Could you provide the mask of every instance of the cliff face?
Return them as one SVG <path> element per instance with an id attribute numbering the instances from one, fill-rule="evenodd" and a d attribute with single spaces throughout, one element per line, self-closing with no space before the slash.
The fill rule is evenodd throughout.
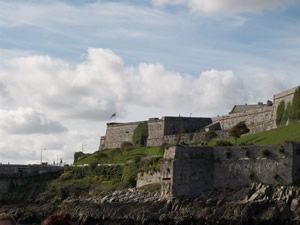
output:
<path id="1" fill-rule="evenodd" d="M 142 193 L 134 189 L 126 191 L 117 191 L 112 194 L 105 196 L 97 196 L 74 199 L 68 198 L 61 202 L 57 199 L 53 199 L 43 203 L 38 198 L 25 206 L 24 204 L 1 204 L 0 212 L 6 211 L 13 214 L 21 224 L 40 224 L 41 220 L 47 216 L 59 210 L 65 210 L 71 214 L 75 224 L 86 225 L 90 225 L 103 224 L 107 225 L 116 224 L 178 224 L 244 224 L 300 224 L 300 210 L 299 206 L 300 200 L 300 191 L 294 187 L 275 187 L 255 183 L 249 188 L 242 188 L 238 190 L 216 191 L 206 192 L 196 198 L 190 199 L 176 199 L 172 200 L 161 199 L 158 193 Z"/>

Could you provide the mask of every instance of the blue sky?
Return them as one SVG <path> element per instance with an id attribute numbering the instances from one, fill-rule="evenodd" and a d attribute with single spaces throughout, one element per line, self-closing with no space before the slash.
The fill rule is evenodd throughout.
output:
<path id="1" fill-rule="evenodd" d="M 206 0 L 92 1 L 72 0 L 32 1 L 2 0 L 0 7 L 0 133 L 7 141 L 0 145 L 0 162 L 23 163 L 39 163 L 40 148 L 46 148 L 45 160 L 52 162 L 59 155 L 71 163 L 73 153 L 81 149 L 82 143 L 87 144 L 85 151 L 90 152 L 97 150 L 100 136 L 105 134 L 105 125 L 112 113 L 117 112 L 117 120 L 123 122 L 172 115 L 215 116 L 225 114 L 236 104 L 253 103 L 270 99 L 276 93 L 300 84 L 299 68 L 300 32 L 300 3 L 294 0 L 255 0 L 246 2 L 241 0 Z"/>

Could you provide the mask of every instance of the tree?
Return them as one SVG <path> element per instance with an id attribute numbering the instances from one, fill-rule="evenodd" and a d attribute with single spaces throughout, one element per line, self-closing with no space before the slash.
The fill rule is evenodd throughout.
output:
<path id="1" fill-rule="evenodd" d="M 204 139 L 206 143 L 207 143 L 218 136 L 216 132 L 214 131 L 209 131 L 205 133 Z"/>
<path id="2" fill-rule="evenodd" d="M 235 138 L 235 142 L 237 145 L 237 139 L 241 137 L 240 136 L 249 132 L 250 130 L 246 124 L 245 121 L 242 121 L 240 122 L 230 129 L 232 130 L 229 131 L 229 135 Z"/>
<path id="3" fill-rule="evenodd" d="M 289 118 L 291 122 L 296 122 L 300 120 L 300 89 L 298 88 L 297 88 L 294 94 L 294 95 L 291 107 L 290 116 Z"/>

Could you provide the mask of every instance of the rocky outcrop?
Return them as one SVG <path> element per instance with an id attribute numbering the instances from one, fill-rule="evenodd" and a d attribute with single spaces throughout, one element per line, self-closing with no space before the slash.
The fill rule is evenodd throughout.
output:
<path id="1" fill-rule="evenodd" d="M 174 199 L 172 200 L 162 199 L 158 193 L 145 193 L 135 189 L 131 189 L 124 191 L 116 191 L 109 195 L 105 196 L 101 195 L 90 197 L 69 198 L 59 202 L 53 199 L 47 203 L 35 203 L 29 204 L 25 207 L 20 205 L 1 205 L 0 210 L 1 212 L 5 211 L 13 214 L 21 224 L 40 224 L 40 221 L 49 215 L 59 210 L 65 210 L 71 214 L 75 224 L 86 225 L 90 225 L 103 224 L 107 225 L 116 224 L 154 224 L 175 224 L 179 225 L 188 224 L 228 224 L 232 225 L 281 224 L 300 224 L 300 193 L 297 187 L 274 186 L 257 183 L 253 183 L 250 187 L 233 190 L 212 191 L 203 193 L 196 198 L 190 199 Z"/>

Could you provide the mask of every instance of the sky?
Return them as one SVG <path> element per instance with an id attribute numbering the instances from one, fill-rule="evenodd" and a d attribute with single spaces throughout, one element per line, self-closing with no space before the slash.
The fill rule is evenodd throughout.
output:
<path id="1" fill-rule="evenodd" d="M 105 136 L 106 122 L 125 122 L 145 120 L 149 118 L 167 116 L 184 116 L 211 117 L 227 114 L 235 104 L 253 104 L 273 99 L 273 94 L 300 85 L 300 2 L 296 0 L 164 0 L 46 0 L 0 0 L 0 163 L 23 164 L 31 164 L 40 163 L 42 154 L 43 161 L 50 163 L 61 158 L 67 163 L 72 163 L 74 152 L 81 151 L 91 153 L 98 150 L 101 136 Z M 118 117 L 109 119 L 114 112 Z"/>

